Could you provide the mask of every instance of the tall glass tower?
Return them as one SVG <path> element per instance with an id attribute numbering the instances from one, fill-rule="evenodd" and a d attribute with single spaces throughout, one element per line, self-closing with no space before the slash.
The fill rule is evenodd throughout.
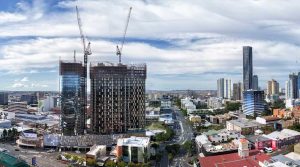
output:
<path id="1" fill-rule="evenodd" d="M 84 67 L 81 62 L 66 62 L 60 61 L 60 74 L 61 84 L 60 82 L 61 88 L 61 124 L 62 134 L 70 136 L 73 135 L 77 135 L 84 134 L 85 126 L 85 113 L 84 106 L 85 108 L 84 102 L 85 96 L 85 92 Z"/>
<path id="2" fill-rule="evenodd" d="M 250 46 L 243 46 L 243 85 L 244 91 L 251 89 L 252 89 L 253 84 L 252 86 L 253 71 L 252 56 L 252 47 Z"/>

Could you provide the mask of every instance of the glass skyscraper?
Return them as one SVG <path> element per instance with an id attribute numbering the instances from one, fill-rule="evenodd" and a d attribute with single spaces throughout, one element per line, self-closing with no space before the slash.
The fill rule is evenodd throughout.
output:
<path id="1" fill-rule="evenodd" d="M 265 110 L 264 99 L 264 91 L 252 90 L 246 90 L 248 91 L 243 91 L 243 104 L 242 109 L 243 107 L 243 113 L 246 115 L 257 116 L 261 116 L 261 113 Z"/>
<path id="2" fill-rule="evenodd" d="M 255 90 L 259 90 L 258 81 L 258 76 L 257 75 L 253 75 L 252 80 L 252 89 Z"/>
<path id="3" fill-rule="evenodd" d="M 251 89 L 252 89 L 253 70 L 252 57 L 252 47 L 250 46 L 244 46 L 243 49 L 243 86 L 244 84 L 243 88 L 245 91 Z"/>
<path id="4" fill-rule="evenodd" d="M 66 62 L 60 61 L 60 76 L 61 84 L 60 82 L 61 88 L 61 124 L 62 134 L 70 136 L 73 135 L 77 135 L 84 134 L 85 126 L 85 92 L 84 67 L 82 63 L 76 62 Z"/>

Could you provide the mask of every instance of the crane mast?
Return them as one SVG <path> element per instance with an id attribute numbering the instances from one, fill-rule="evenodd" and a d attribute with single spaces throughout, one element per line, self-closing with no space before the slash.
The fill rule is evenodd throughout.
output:
<path id="1" fill-rule="evenodd" d="M 84 70 L 83 79 L 83 83 L 82 83 L 84 88 L 83 97 L 84 95 L 83 104 L 83 108 L 84 108 L 83 112 L 81 116 L 83 117 L 84 123 L 84 131 L 86 127 L 86 120 L 87 98 L 87 69 L 88 55 L 90 55 L 92 54 L 90 46 L 90 42 L 89 41 L 87 46 L 86 43 L 86 39 L 82 30 L 82 24 L 78 8 L 76 5 L 77 20 L 80 34 L 80 35 L 83 47 L 84 59 Z"/>
<path id="2" fill-rule="evenodd" d="M 117 44 L 116 49 L 116 55 L 119 56 L 119 64 L 121 64 L 121 59 L 122 51 L 125 40 L 126 35 L 129 22 L 131 14 L 132 6 L 131 8 L 130 6 L 129 11 L 126 22 L 124 31 L 121 43 L 121 44 L 120 48 Z"/>

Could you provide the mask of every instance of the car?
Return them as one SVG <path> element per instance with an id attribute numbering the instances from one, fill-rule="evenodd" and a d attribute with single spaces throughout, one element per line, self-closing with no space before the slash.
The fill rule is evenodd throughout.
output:
<path id="1" fill-rule="evenodd" d="M 49 150 L 48 149 L 47 153 L 52 153 L 56 151 L 53 149 Z"/>
<path id="2" fill-rule="evenodd" d="M 75 153 L 79 154 L 82 153 L 78 150 L 76 150 Z"/>
<path id="3" fill-rule="evenodd" d="M 20 151 L 20 149 L 19 148 L 15 148 L 15 151 Z"/>
<path id="4" fill-rule="evenodd" d="M 273 151 L 273 149 L 269 147 L 264 147 L 264 152 L 267 153 L 272 153 Z"/>

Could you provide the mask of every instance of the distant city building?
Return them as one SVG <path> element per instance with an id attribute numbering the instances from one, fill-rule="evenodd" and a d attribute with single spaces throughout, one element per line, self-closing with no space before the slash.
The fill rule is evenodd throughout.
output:
<path id="1" fill-rule="evenodd" d="M 34 94 L 27 94 L 25 95 L 21 95 L 20 101 L 23 102 L 27 102 L 28 105 L 37 104 L 38 103 L 37 98 L 38 97 Z"/>
<path id="2" fill-rule="evenodd" d="M 252 85 L 253 71 L 252 54 L 252 47 L 250 46 L 244 46 L 243 49 L 243 86 L 243 90 L 247 90 L 252 89 Z"/>
<path id="3" fill-rule="evenodd" d="M 210 97 L 208 100 L 208 107 L 214 109 L 218 109 L 222 108 L 222 103 L 223 99 L 222 98 L 214 97 Z"/>
<path id="4" fill-rule="evenodd" d="M 243 113 L 246 115 L 256 116 L 260 116 L 262 112 L 263 112 L 265 108 L 264 103 L 264 91 L 250 90 L 248 90 L 243 92 L 243 104 L 242 109 L 243 107 Z"/>
<path id="5" fill-rule="evenodd" d="M 63 135 L 71 136 L 74 135 L 84 134 L 85 126 L 85 113 L 84 104 L 85 92 L 84 71 L 84 67 L 81 62 L 68 62 L 60 61 L 61 91 L 61 126 Z"/>
<path id="6" fill-rule="evenodd" d="M 90 69 L 91 87 L 91 108 L 93 112 L 91 121 L 93 133 L 100 134 L 106 134 L 126 132 L 130 129 L 135 129 L 144 128 L 145 124 L 145 91 L 146 69 L 146 65 L 130 65 L 116 64 L 118 65 L 99 63 L 95 65 L 91 65 Z"/>
<path id="7" fill-rule="evenodd" d="M 137 137 L 133 136 L 129 138 L 122 138 L 118 139 L 117 146 L 117 157 L 128 163 L 128 162 L 141 163 L 145 163 L 150 156 L 150 138 L 148 137 Z"/>
<path id="8" fill-rule="evenodd" d="M 286 82 L 286 88 L 285 86 L 286 94 L 286 99 L 297 99 L 298 97 L 299 92 L 298 91 L 298 77 L 297 75 L 293 73 L 294 74 L 290 74 L 289 76 L 289 80 L 287 81 Z"/>
<path id="9" fill-rule="evenodd" d="M 0 92 L 0 105 L 7 105 L 8 103 L 8 93 L 6 92 Z"/>
<path id="10" fill-rule="evenodd" d="M 252 89 L 255 90 L 259 90 L 258 77 L 257 75 L 253 75 L 252 80 Z"/>
<path id="11" fill-rule="evenodd" d="M 279 84 L 276 80 L 272 79 L 271 81 L 268 81 L 267 86 L 267 94 L 268 96 L 273 95 L 278 95 L 279 93 Z"/>
<path id="12" fill-rule="evenodd" d="M 232 99 L 235 100 L 241 100 L 242 98 L 242 83 L 240 82 L 236 83 L 234 83 L 233 86 L 233 94 Z"/>
<path id="13" fill-rule="evenodd" d="M 54 108 L 55 107 L 59 106 L 57 105 L 58 103 L 58 97 L 56 96 L 46 96 L 44 99 L 40 100 L 39 101 L 39 111 L 42 112 L 47 112 Z"/>
<path id="14" fill-rule="evenodd" d="M 219 80 L 218 78 L 217 85 L 218 90 L 217 91 L 218 97 L 222 98 L 231 99 L 232 93 L 231 84 L 231 80 L 229 79 L 220 78 Z"/>
<path id="15" fill-rule="evenodd" d="M 187 97 L 183 99 L 181 99 L 181 108 L 187 110 L 188 115 L 189 114 L 194 112 L 195 110 L 196 112 L 196 105 L 193 103 L 191 98 Z"/>

